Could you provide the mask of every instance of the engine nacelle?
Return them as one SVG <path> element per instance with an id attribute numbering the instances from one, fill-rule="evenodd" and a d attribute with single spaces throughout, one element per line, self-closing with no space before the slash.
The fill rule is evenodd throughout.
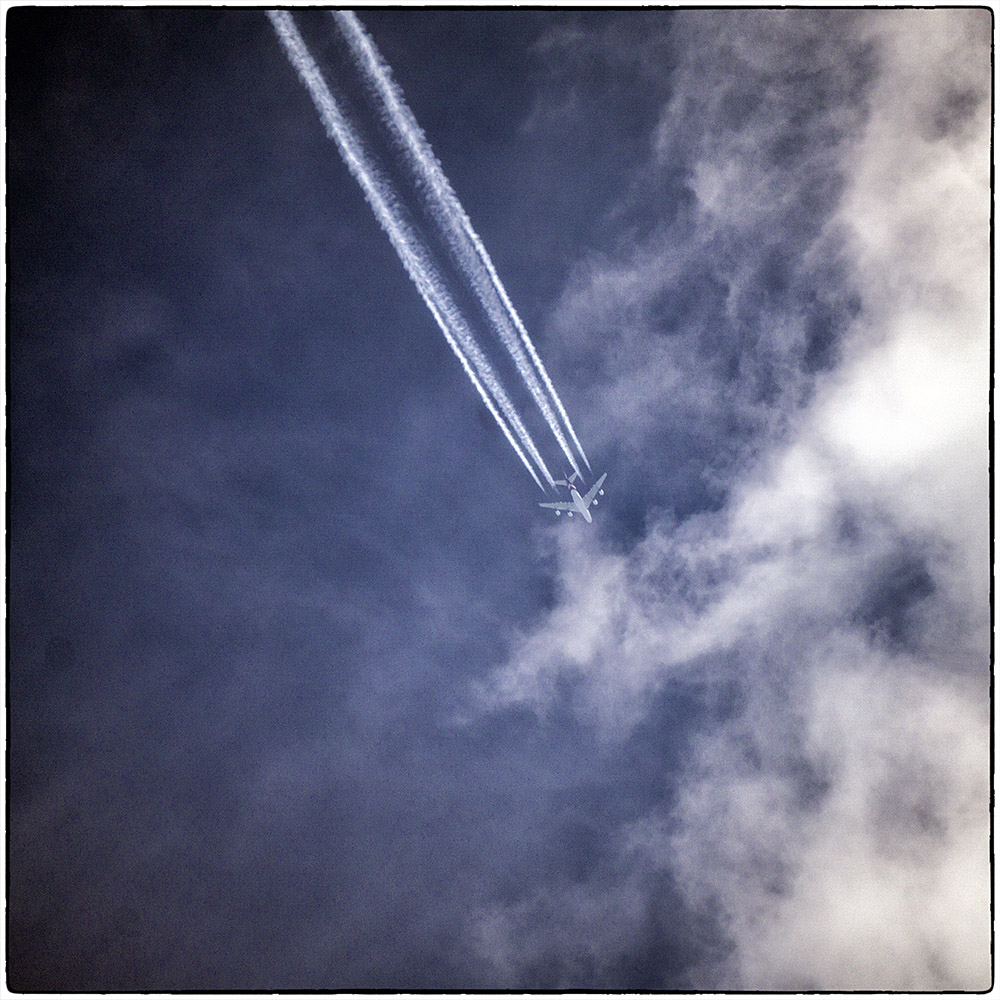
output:
<path id="1" fill-rule="evenodd" d="M 602 489 L 599 490 L 599 495 L 604 495 L 604 490 Z"/>
<path id="2" fill-rule="evenodd" d="M 562 512 L 558 510 L 555 512 L 557 517 L 560 516 Z"/>
<path id="3" fill-rule="evenodd" d="M 568 517 L 572 518 L 573 516 L 573 512 L 567 512 L 568 516 Z"/>
<path id="4" fill-rule="evenodd" d="M 598 505 L 599 501 L 595 498 L 593 501 L 594 506 Z"/>

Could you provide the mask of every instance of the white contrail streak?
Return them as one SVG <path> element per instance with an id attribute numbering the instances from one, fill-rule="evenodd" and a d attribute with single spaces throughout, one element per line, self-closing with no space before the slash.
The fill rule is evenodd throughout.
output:
<path id="1" fill-rule="evenodd" d="M 536 375 L 537 371 L 588 469 L 590 464 L 548 374 L 495 269 L 490 257 L 453 190 L 424 134 L 417 123 L 387 65 L 358 19 L 351 11 L 333 11 L 332 15 L 351 49 L 355 59 L 369 86 L 381 101 L 384 121 L 398 144 L 407 156 L 407 161 L 428 199 L 429 205 L 459 265 L 469 280 L 502 342 L 506 346 L 529 390 L 575 471 L 580 471 Z"/>
<path id="2" fill-rule="evenodd" d="M 343 159 L 362 189 L 372 209 L 449 344 L 518 456 L 540 488 L 545 489 L 511 431 L 512 427 L 551 486 L 553 479 L 518 415 L 432 265 L 421 243 L 401 212 L 390 184 L 367 155 L 359 138 L 342 112 L 300 34 L 289 11 L 266 12 L 291 63 L 309 92 L 328 134 L 336 143 Z M 504 412 L 502 417 L 493 401 Z"/>

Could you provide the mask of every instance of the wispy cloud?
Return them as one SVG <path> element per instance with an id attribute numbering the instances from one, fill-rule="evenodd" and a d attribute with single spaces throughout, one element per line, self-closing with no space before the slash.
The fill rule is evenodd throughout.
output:
<path id="1" fill-rule="evenodd" d="M 598 359 L 592 401 L 625 455 L 637 424 L 615 420 L 615 406 L 628 399 L 664 418 L 713 410 L 746 415 L 750 431 L 728 465 L 722 509 L 681 521 L 662 515 L 627 552 L 608 552 L 596 537 L 558 535 L 561 591 L 555 608 L 514 646 L 509 661 L 480 692 L 481 705 L 530 704 L 543 713 L 572 681 L 575 709 L 614 742 L 642 719 L 652 694 L 680 681 L 732 692 L 730 708 L 700 729 L 673 802 L 621 828 L 620 859 L 668 875 L 697 913 L 715 914 L 732 948 L 701 971 L 713 985 L 762 989 L 982 989 L 989 983 L 989 816 L 987 411 L 989 323 L 989 15 L 981 11 L 885 11 L 840 18 L 836 41 L 819 14 L 727 16 L 718 34 L 704 18 L 679 19 L 697 37 L 664 113 L 655 157 L 687 163 L 691 206 L 669 229 L 613 259 L 582 265 L 552 326 L 576 331 L 575 349 Z M 648 317 L 652 300 L 680 292 L 680 276 L 702 266 L 724 287 L 717 314 L 695 310 L 677 337 L 664 340 Z M 508 971 L 527 927 L 545 938 L 547 923 L 527 910 L 508 909 L 483 917 L 480 946 Z M 809 283 L 839 317 L 822 365 L 809 356 Z M 579 924 L 576 946 L 612 964 L 619 946 Z M 611 888 L 594 882 L 590 907 L 607 914 L 617 908 Z M 787 237 L 799 258 L 767 264 L 768 250 Z M 614 318 L 622 328 L 610 344 L 600 338 Z M 856 67 L 854 79 L 834 61 L 838 52 Z"/>

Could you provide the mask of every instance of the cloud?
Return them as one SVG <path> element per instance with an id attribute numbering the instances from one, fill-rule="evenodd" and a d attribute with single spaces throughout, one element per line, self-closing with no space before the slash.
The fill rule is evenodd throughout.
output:
<path id="1" fill-rule="evenodd" d="M 617 830 L 618 879 L 595 879 L 566 899 L 557 887 L 481 916 L 479 949 L 517 982 L 517 954 L 581 956 L 605 971 L 621 958 L 620 928 L 640 925 L 643 906 L 627 896 L 638 871 L 668 880 L 693 914 L 710 915 L 728 949 L 704 949 L 698 985 L 759 989 L 983 989 L 989 984 L 989 563 L 987 466 L 989 326 L 989 14 L 983 11 L 883 11 L 838 17 L 838 34 L 819 12 L 680 19 L 696 43 L 678 67 L 653 156 L 658 164 L 685 163 L 689 206 L 667 226 L 612 257 L 581 263 L 552 322 L 596 374 L 589 397 L 605 451 L 649 457 L 653 433 L 665 421 L 704 422 L 723 449 L 727 424 L 740 428 L 718 473 L 725 497 L 719 508 L 685 516 L 658 513 L 625 551 L 571 526 L 555 534 L 560 590 L 554 608 L 514 644 L 508 660 L 478 692 L 481 707 L 526 704 L 545 714 L 569 690 L 575 712 L 614 744 L 640 724 L 655 694 L 679 683 L 733 693 L 731 708 L 699 723 L 690 757 L 663 783 L 677 794 Z M 665 339 L 648 306 L 682 290 L 681 276 L 702 269 L 714 276 L 714 301 L 693 303 L 678 334 Z M 810 360 L 810 311 L 824 302 L 832 315 L 824 364 Z M 684 453 L 658 457 L 665 468 Z"/>

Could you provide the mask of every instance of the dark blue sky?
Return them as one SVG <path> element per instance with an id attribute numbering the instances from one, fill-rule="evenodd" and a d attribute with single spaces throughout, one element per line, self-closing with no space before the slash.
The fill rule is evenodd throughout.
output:
<path id="1" fill-rule="evenodd" d="M 985 497 L 985 424 L 984 311 L 976 277 L 986 265 L 989 18 L 954 11 L 923 22 L 890 14 L 360 10 L 523 317 L 608 493 L 592 525 L 557 523 L 464 375 L 330 140 L 261 10 L 13 8 L 7 15 L 9 554 L 9 827 L 8 986 L 14 990 L 754 988 L 941 987 L 981 983 L 981 902 L 935 896 L 949 866 L 983 866 L 984 721 Z M 872 961 L 866 924 L 853 932 L 827 902 L 850 896 L 859 864 L 866 887 L 895 884 L 878 865 L 888 855 L 902 872 L 926 839 L 920 867 L 946 928 L 903 927 Z M 878 814 L 843 804 L 844 789 L 900 787 L 918 789 Z M 863 845 L 830 875 L 816 824 Z M 871 743 L 895 716 L 885 690 L 910 697 L 913 732 Z M 801 965 L 773 958 L 785 924 L 804 929 Z M 950 773 L 936 749 L 956 732 L 971 742 Z M 909 51 L 917 37 L 927 80 L 915 88 Z M 843 742 L 868 746 L 860 780 Z M 936 942 L 931 960 L 907 949 L 921 935 Z M 900 408 L 913 435 L 892 437 Z"/>

